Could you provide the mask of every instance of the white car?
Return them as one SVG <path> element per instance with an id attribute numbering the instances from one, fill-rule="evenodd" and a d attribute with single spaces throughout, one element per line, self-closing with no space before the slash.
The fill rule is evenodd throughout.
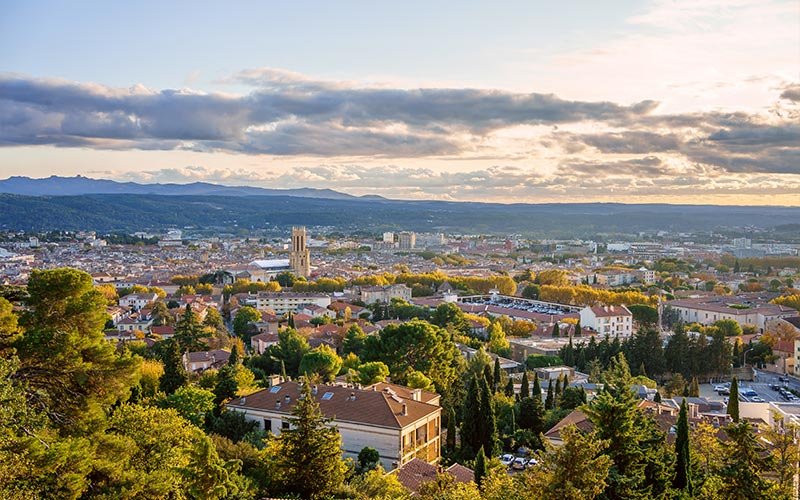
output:
<path id="1" fill-rule="evenodd" d="M 514 460 L 514 455 L 510 454 L 505 454 L 500 457 L 500 461 L 503 465 L 508 466 L 510 466 Z"/>
<path id="2" fill-rule="evenodd" d="M 521 470 L 525 469 L 528 460 L 522 457 L 516 457 L 512 463 L 512 468 L 516 470 Z"/>
<path id="3" fill-rule="evenodd" d="M 538 459 L 537 461 L 534 457 L 527 461 L 526 468 L 531 468 L 538 464 Z"/>
<path id="4" fill-rule="evenodd" d="M 764 402 L 766 401 L 762 398 L 758 396 L 755 396 L 750 398 L 752 402 Z"/>

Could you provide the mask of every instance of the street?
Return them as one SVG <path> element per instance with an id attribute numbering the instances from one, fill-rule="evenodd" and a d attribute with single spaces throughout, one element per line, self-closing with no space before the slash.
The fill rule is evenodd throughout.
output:
<path id="1" fill-rule="evenodd" d="M 757 393 L 765 402 L 785 402 L 778 391 L 773 390 L 769 387 L 772 383 L 781 386 L 786 386 L 790 389 L 800 391 L 800 381 L 796 378 L 789 376 L 789 381 L 785 383 L 778 380 L 782 375 L 770 372 L 756 371 L 753 382 L 747 381 L 739 381 L 740 390 L 751 389 Z M 700 384 L 700 396 L 712 401 L 724 401 L 728 396 L 723 396 L 716 393 L 712 388 L 721 383 Z M 752 398 L 740 396 L 740 401 L 752 401 Z"/>

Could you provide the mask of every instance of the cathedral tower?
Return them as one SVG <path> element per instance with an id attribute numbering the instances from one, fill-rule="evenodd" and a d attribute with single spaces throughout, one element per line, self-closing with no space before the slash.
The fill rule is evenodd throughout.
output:
<path id="1" fill-rule="evenodd" d="M 290 261 L 290 265 L 294 273 L 299 276 L 309 277 L 310 273 L 310 253 L 307 247 L 307 236 L 305 227 L 293 227 L 292 231 Z"/>

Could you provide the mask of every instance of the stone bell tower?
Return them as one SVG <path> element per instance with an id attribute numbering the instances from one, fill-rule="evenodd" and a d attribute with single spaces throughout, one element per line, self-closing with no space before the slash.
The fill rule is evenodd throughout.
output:
<path id="1" fill-rule="evenodd" d="M 299 276 L 309 277 L 310 273 L 310 253 L 307 247 L 307 235 L 305 227 L 293 227 L 291 241 L 290 265 L 294 273 Z"/>

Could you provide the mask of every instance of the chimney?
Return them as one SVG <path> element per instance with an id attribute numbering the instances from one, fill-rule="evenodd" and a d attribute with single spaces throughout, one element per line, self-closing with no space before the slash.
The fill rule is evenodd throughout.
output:
<path id="1" fill-rule="evenodd" d="M 402 407 L 401 414 L 402 416 L 406 416 L 408 415 L 407 404 L 403 402 Z"/>
<path id="2" fill-rule="evenodd" d="M 356 392 L 351 392 L 349 398 L 351 401 L 355 401 L 356 398 L 355 393 Z"/>
<path id="3" fill-rule="evenodd" d="M 281 407 L 281 401 L 282 400 L 278 399 L 276 401 L 276 409 L 280 409 Z"/>
<path id="4" fill-rule="evenodd" d="M 289 404 L 291 400 L 291 397 L 287 394 L 286 396 L 285 394 L 284 401 L 288 404 Z"/>
<path id="5" fill-rule="evenodd" d="M 413 389 L 412 392 L 412 399 L 415 401 L 421 401 L 421 389 Z"/>
<path id="6" fill-rule="evenodd" d="M 313 395 L 317 395 L 318 391 L 318 388 L 316 384 L 312 387 L 312 393 Z"/>
<path id="7" fill-rule="evenodd" d="M 243 405 L 247 404 L 246 403 L 246 397 L 242 397 L 240 400 L 240 404 Z"/>

